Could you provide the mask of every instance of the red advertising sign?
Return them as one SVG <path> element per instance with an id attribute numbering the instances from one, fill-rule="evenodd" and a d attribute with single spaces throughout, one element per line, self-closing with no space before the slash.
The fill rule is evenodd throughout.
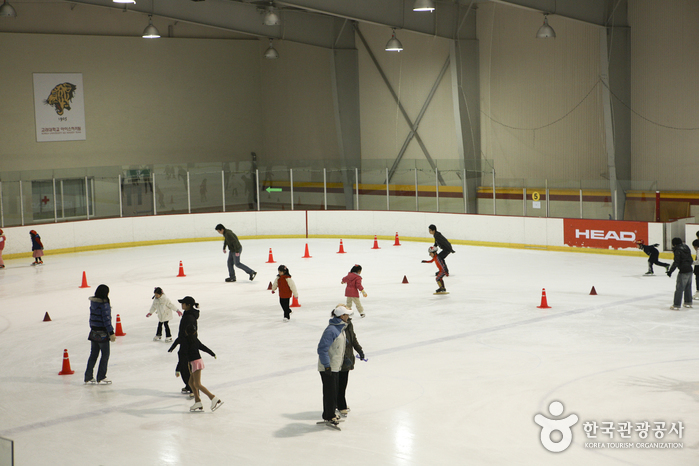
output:
<path id="1" fill-rule="evenodd" d="M 643 240 L 647 245 L 648 241 L 648 225 L 644 222 L 574 219 L 564 219 L 564 244 L 570 246 L 609 249 L 616 249 L 635 248 L 637 240 Z"/>

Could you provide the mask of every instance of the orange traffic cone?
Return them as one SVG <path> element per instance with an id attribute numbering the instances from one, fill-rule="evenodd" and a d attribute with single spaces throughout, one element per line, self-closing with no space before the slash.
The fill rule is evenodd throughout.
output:
<path id="1" fill-rule="evenodd" d="M 378 245 L 377 237 L 375 234 L 374 240 L 374 244 L 372 248 L 373 249 L 380 249 Z"/>
<path id="2" fill-rule="evenodd" d="M 115 335 L 118 336 L 124 336 L 126 335 L 123 331 L 119 313 L 118 315 L 117 313 L 116 328 Z"/>
<path id="3" fill-rule="evenodd" d="M 87 288 L 90 286 L 87 284 L 86 275 L 85 271 L 83 271 L 82 278 L 82 284 L 78 287 L 81 288 Z"/>
<path id="4" fill-rule="evenodd" d="M 346 253 L 343 247 L 343 242 L 341 238 L 340 243 L 340 245 L 338 253 L 343 254 L 341 253 Z"/>
<path id="5" fill-rule="evenodd" d="M 297 297 L 293 297 L 292 301 L 292 305 L 291 303 L 290 307 L 301 307 L 301 306 L 298 301 L 298 299 Z"/>
<path id="6" fill-rule="evenodd" d="M 272 282 L 269 282 L 269 284 L 267 290 L 272 290 L 273 286 L 272 287 Z"/>
<path id="7" fill-rule="evenodd" d="M 74 374 L 74 372 L 71 368 L 67 349 L 64 349 L 64 351 L 62 369 L 58 374 L 59 375 L 67 375 Z"/>
<path id="8" fill-rule="evenodd" d="M 542 309 L 551 308 L 547 303 L 547 299 L 545 289 L 542 289 L 542 292 L 541 305 L 536 307 Z"/>
<path id="9" fill-rule="evenodd" d="M 179 266 L 179 272 L 177 276 L 178 277 L 186 277 L 186 275 L 184 273 L 183 265 L 182 261 L 180 261 Z"/>
<path id="10" fill-rule="evenodd" d="M 270 248 L 269 251 L 268 261 L 265 263 L 277 263 L 274 260 L 272 250 L 272 248 Z"/>
<path id="11" fill-rule="evenodd" d="M 408 277 L 404 275 L 403 281 L 402 282 L 403 284 L 407 284 L 409 283 L 407 278 Z"/>
<path id="12" fill-rule="evenodd" d="M 397 232 L 396 231 L 394 246 L 401 246 L 399 239 L 399 236 Z"/>
<path id="13" fill-rule="evenodd" d="M 48 313 L 49 312 L 46 312 L 43 320 L 44 322 L 51 321 L 51 319 Z"/>
<path id="14" fill-rule="evenodd" d="M 597 293 L 594 286 L 593 286 L 590 292 L 590 295 L 597 295 Z"/>
<path id="15" fill-rule="evenodd" d="M 305 249 L 305 253 L 303 257 L 301 258 L 310 258 L 313 256 L 310 256 L 309 251 L 308 245 L 306 242 Z"/>

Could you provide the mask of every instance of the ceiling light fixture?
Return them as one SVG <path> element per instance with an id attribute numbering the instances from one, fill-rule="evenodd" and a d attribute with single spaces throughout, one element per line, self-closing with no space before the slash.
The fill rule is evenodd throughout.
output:
<path id="1" fill-rule="evenodd" d="M 149 15 L 149 22 L 148 26 L 144 29 L 142 36 L 144 38 L 159 38 L 161 37 L 157 28 L 153 25 L 152 20 L 152 15 Z"/>
<path id="2" fill-rule="evenodd" d="M 418 12 L 422 12 L 426 11 L 433 12 L 435 9 L 435 5 L 433 0 L 415 0 L 413 10 L 414 11 Z"/>
<path id="3" fill-rule="evenodd" d="M 556 34 L 552 27 L 548 23 L 548 13 L 544 13 L 544 23 L 539 29 L 536 35 L 536 38 L 543 39 L 552 38 L 556 39 Z"/>
<path id="4" fill-rule="evenodd" d="M 134 0 L 113 0 L 114 3 L 125 4 L 134 4 L 137 2 Z"/>
<path id="5" fill-rule="evenodd" d="M 0 17 L 16 17 L 17 15 L 15 10 L 8 2 L 7 4 L 7 0 L 4 0 L 3 4 L 0 7 Z"/>
<path id="6" fill-rule="evenodd" d="M 403 47 L 400 41 L 396 38 L 395 33 L 395 27 L 392 31 L 392 35 L 391 39 L 387 42 L 385 49 L 385 51 L 392 52 L 399 52 L 403 50 Z"/>
<path id="7" fill-rule="evenodd" d="M 280 18 L 276 11 L 276 9 L 272 6 L 270 6 L 265 9 L 264 19 L 263 24 L 266 26 L 275 26 L 280 24 Z"/>
<path id="8" fill-rule="evenodd" d="M 269 40 L 269 45 L 268 49 L 264 52 L 264 57 L 268 59 L 275 59 L 279 58 L 279 54 L 273 45 L 273 40 L 271 37 Z"/>

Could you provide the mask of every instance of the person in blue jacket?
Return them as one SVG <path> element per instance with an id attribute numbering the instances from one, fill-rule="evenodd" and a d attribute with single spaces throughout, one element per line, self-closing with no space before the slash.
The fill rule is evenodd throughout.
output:
<path id="1" fill-rule="evenodd" d="M 344 331 L 348 318 L 354 313 L 343 304 L 338 304 L 331 313 L 331 318 L 320 339 L 317 349 L 318 357 L 318 365 L 323 387 L 323 411 L 322 418 L 326 423 L 336 425 L 340 422 L 335 412 L 337 403 L 339 382 L 339 373 L 342 367 L 346 344 L 346 339 Z"/>
<path id="2" fill-rule="evenodd" d="M 665 268 L 667 273 L 671 264 L 664 263 L 659 261 L 659 251 L 657 248 L 660 244 L 645 245 L 642 239 L 636 242 L 639 249 L 649 256 L 648 263 L 648 270 L 645 275 L 654 275 L 653 266 L 654 264 Z"/>
<path id="3" fill-rule="evenodd" d="M 85 384 L 112 384 L 111 380 L 106 378 L 108 364 L 110 353 L 110 343 L 116 340 L 114 329 L 111 322 L 111 311 L 110 302 L 108 297 L 109 289 L 107 285 L 101 284 L 96 288 L 94 296 L 89 298 L 90 302 L 90 319 L 89 319 L 91 330 L 90 336 L 91 346 L 91 350 L 84 377 Z M 101 352 L 101 356 L 97 374 L 97 379 L 93 378 L 93 369 Z"/>

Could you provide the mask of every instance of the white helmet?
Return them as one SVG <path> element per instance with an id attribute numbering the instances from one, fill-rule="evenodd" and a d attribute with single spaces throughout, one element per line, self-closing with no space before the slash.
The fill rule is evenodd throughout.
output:
<path id="1" fill-rule="evenodd" d="M 439 250 L 438 249 L 437 247 L 433 245 L 428 248 L 428 253 L 435 253 Z"/>

